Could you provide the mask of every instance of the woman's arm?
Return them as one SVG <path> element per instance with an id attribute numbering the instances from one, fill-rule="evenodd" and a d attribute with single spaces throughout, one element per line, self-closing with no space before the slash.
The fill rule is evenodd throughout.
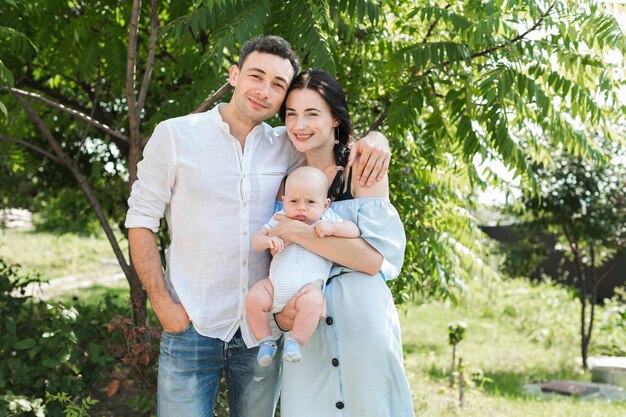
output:
<path id="1" fill-rule="evenodd" d="M 270 235 L 279 236 L 285 243 L 289 242 L 298 244 L 304 248 L 336 263 L 352 269 L 372 275 L 378 273 L 383 262 L 383 258 L 381 254 L 364 240 L 359 238 L 342 238 L 330 236 L 322 238 L 318 236 L 313 227 L 297 220 L 283 218 L 278 225 L 269 231 Z"/>
<path id="2" fill-rule="evenodd" d="M 343 266 L 372 275 L 379 271 L 383 261 L 383 256 L 363 239 L 350 239 L 331 237 L 320 238 L 312 227 L 296 220 L 282 218 L 279 224 L 270 231 L 268 235 L 281 237 L 285 243 L 296 243 L 310 251 Z M 389 191 L 388 178 L 385 173 L 382 180 L 370 186 L 361 186 L 353 174 L 353 180 L 351 185 L 353 194 L 356 198 L 371 197 L 377 197 L 388 198 Z M 359 163 L 358 157 L 355 163 Z"/>

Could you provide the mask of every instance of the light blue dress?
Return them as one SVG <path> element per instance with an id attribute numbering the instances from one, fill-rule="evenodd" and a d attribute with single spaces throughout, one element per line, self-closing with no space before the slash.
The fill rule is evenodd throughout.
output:
<path id="1" fill-rule="evenodd" d="M 403 366 L 402 346 L 398 314 L 385 280 L 397 277 L 402 265 L 405 245 L 405 234 L 397 212 L 386 198 L 363 198 L 333 202 L 332 207 L 341 218 L 354 221 L 359 227 L 362 237 L 382 254 L 385 259 L 380 273 L 372 276 L 335 265 L 325 291 L 328 313 L 327 318 L 321 321 L 310 341 L 301 348 L 303 356 L 300 363 L 284 363 L 281 397 L 281 417 L 414 417 L 412 396 Z"/>

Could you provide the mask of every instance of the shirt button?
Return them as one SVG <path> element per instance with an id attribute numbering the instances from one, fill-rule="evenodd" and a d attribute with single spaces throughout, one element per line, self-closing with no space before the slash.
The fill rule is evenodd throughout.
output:
<path id="1" fill-rule="evenodd" d="M 247 236 L 248 232 L 247 231 L 243 231 L 243 236 Z"/>
<path id="2" fill-rule="evenodd" d="M 339 409 L 343 409 L 344 407 L 344 403 L 340 401 L 336 403 L 336 408 Z"/>
<path id="3" fill-rule="evenodd" d="M 242 266 L 246 266 L 247 264 L 247 260 L 243 260 L 242 264 L 244 265 Z"/>
<path id="4" fill-rule="evenodd" d="M 325 320 L 327 325 L 332 325 L 333 323 L 333 318 L 329 316 L 330 317 L 325 318 L 327 319 Z"/>
<path id="5" fill-rule="evenodd" d="M 333 358 L 331 362 L 333 363 L 331 364 L 335 367 L 338 367 L 339 366 L 339 362 L 337 358 Z"/>

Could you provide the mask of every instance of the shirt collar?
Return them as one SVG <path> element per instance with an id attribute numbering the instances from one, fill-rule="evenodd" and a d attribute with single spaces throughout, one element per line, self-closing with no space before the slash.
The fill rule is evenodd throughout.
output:
<path id="1" fill-rule="evenodd" d="M 226 105 L 228 103 L 219 103 L 207 112 L 211 120 L 215 122 L 218 127 L 224 132 L 230 136 L 230 128 L 228 124 L 223 120 L 221 115 L 219 111 L 219 108 Z M 263 135 L 262 132 L 264 132 L 267 125 L 267 123 L 263 122 L 254 127 L 249 134 L 249 138 L 268 137 L 269 139 L 269 135 Z"/>

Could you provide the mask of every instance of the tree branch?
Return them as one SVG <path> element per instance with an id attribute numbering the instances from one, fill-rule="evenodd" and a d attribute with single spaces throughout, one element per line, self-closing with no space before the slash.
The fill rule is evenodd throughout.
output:
<path id="1" fill-rule="evenodd" d="M 370 127 L 367 132 L 368 133 L 375 130 L 379 130 L 380 127 L 388 115 L 388 106 L 380 115 L 377 119 Z"/>
<path id="2" fill-rule="evenodd" d="M 140 115 L 144 107 L 146 97 L 153 68 L 155 55 L 157 34 L 159 27 L 159 23 L 157 9 L 157 0 L 151 0 L 151 7 L 150 20 L 151 22 L 150 35 L 148 57 L 140 91 L 139 98 L 137 104 L 137 111 Z"/>
<path id="3" fill-rule="evenodd" d="M 76 154 L 74 157 L 74 161 L 78 161 L 79 158 L 82 152 L 83 146 L 87 137 L 88 130 L 90 125 L 86 124 L 84 128 L 81 136 L 81 140 L 80 145 L 77 150 Z M 90 116 L 93 118 L 98 106 L 99 89 L 96 89 L 95 95 L 92 99 L 93 105 Z"/>
<path id="4" fill-rule="evenodd" d="M 232 87 L 229 82 L 227 82 L 203 102 L 199 107 L 195 109 L 192 113 L 197 113 L 204 112 L 208 110 L 214 106 L 216 102 L 222 98 Z"/>
<path id="5" fill-rule="evenodd" d="M 90 186 L 74 161 L 63 149 L 54 136 L 46 124 L 22 96 L 15 95 L 16 99 L 31 119 L 43 134 L 44 137 L 51 146 L 58 157 L 58 163 L 66 168 L 70 171 L 77 181 L 79 186 L 87 198 L 95 213 L 108 239 L 115 254 L 119 264 L 126 277 L 129 277 L 131 273 L 130 267 L 125 258 L 109 224 L 103 209 Z"/>
<path id="6" fill-rule="evenodd" d="M 604 280 L 612 271 L 618 263 L 620 259 L 619 253 L 616 253 L 612 260 L 606 265 L 605 266 L 604 265 L 605 269 L 596 279 L 594 285 L 599 286 Z"/>
<path id="7" fill-rule="evenodd" d="M 541 14 L 540 18 L 534 23 L 532 27 L 523 33 L 501 44 L 484 50 L 470 55 L 468 59 L 470 61 L 476 58 L 484 56 L 494 52 L 494 51 L 505 48 L 523 39 L 531 32 L 537 29 L 545 19 L 549 15 L 556 4 L 554 1 L 548 8 L 546 12 Z M 440 67 L 445 67 L 451 64 L 451 61 L 446 61 L 439 65 L 428 69 L 423 72 L 415 71 L 410 75 L 413 77 L 422 77 L 430 74 Z M 369 131 L 377 129 L 381 126 L 388 115 L 388 112 L 383 112 L 370 128 Z M 424 40 L 426 40 L 431 34 L 437 22 L 436 20 L 431 26 Z"/>
<path id="8" fill-rule="evenodd" d="M 4 135 L 0 132 L 0 140 L 1 140 L 17 144 L 33 150 L 38 153 L 41 154 L 57 163 L 61 163 L 61 160 L 57 157 L 44 149 L 30 143 L 24 140 L 19 139 Z"/>
<path id="9" fill-rule="evenodd" d="M 46 124 L 22 96 L 14 95 L 14 96 L 19 103 L 33 122 L 43 134 L 44 138 L 52 148 L 58 159 L 59 163 L 69 168 L 72 164 L 72 160 L 64 151 L 61 146 L 54 137 L 54 136 Z"/>
<path id="10" fill-rule="evenodd" d="M 503 49 L 523 39 L 530 33 L 536 30 L 550 13 L 557 3 L 553 2 L 548 8 L 533 25 L 533 26 L 523 33 L 501 44 L 486 49 L 482 51 L 471 54 L 468 60 L 470 60 L 490 54 L 498 50 Z M 412 73 L 412 77 L 427 76 L 438 68 L 450 65 L 453 61 L 446 61 L 437 66 L 432 67 L 423 72 L 417 71 Z"/>
<path id="11" fill-rule="evenodd" d="M 73 108 L 78 111 L 86 113 L 87 109 L 83 107 L 80 103 L 64 95 L 57 89 L 52 89 L 32 77 L 33 67 L 46 71 L 50 71 L 47 67 L 39 66 L 27 65 L 28 74 L 23 75 L 19 77 L 15 84 L 16 87 L 24 85 L 44 94 L 45 96 L 49 97 L 66 106 Z M 86 94 L 90 94 L 88 91 Z M 108 123 L 102 122 L 106 124 Z"/>
<path id="12" fill-rule="evenodd" d="M 44 97 L 39 94 L 15 88 L 6 87 L 2 87 L 2 91 L 7 91 L 11 93 L 15 96 L 20 96 L 32 98 L 41 102 L 53 108 L 60 110 L 89 124 L 97 128 L 115 138 L 127 143 L 129 142 L 129 138 L 123 134 L 79 111 L 73 109 Z"/>
<path id="13" fill-rule="evenodd" d="M 430 26 L 428 31 L 423 40 L 422 39 L 422 43 L 425 43 L 432 34 L 436 26 L 439 21 L 439 19 L 435 19 Z M 451 6 L 451 4 L 447 4 L 444 8 L 444 9 L 448 10 Z"/>
<path id="14" fill-rule="evenodd" d="M 126 86 L 126 92 L 129 115 L 129 124 L 131 124 L 131 138 L 133 129 L 138 127 L 138 123 L 137 103 L 135 93 L 135 89 L 136 67 L 139 17 L 141 4 L 141 0 L 133 0 L 131 12 L 129 36 L 128 38 L 127 57 Z"/>
<path id="15" fill-rule="evenodd" d="M 131 188 L 137 177 L 137 164 L 141 155 L 141 140 L 139 126 L 139 116 L 135 92 L 136 67 L 139 18 L 141 6 L 141 0 L 133 0 L 130 19 L 130 26 L 128 39 L 127 56 L 126 81 L 126 93 L 128 108 L 128 116 L 130 144 L 128 160 L 129 176 L 129 188 Z"/>
<path id="16" fill-rule="evenodd" d="M 510 40 L 499 45 L 471 55 L 470 58 L 471 59 L 489 54 L 497 50 L 502 49 L 525 38 L 528 34 L 536 30 L 543 22 L 548 15 L 549 15 L 556 4 L 554 1 L 549 7 L 540 17 L 535 23 L 532 27 L 525 32 L 515 37 Z"/>

